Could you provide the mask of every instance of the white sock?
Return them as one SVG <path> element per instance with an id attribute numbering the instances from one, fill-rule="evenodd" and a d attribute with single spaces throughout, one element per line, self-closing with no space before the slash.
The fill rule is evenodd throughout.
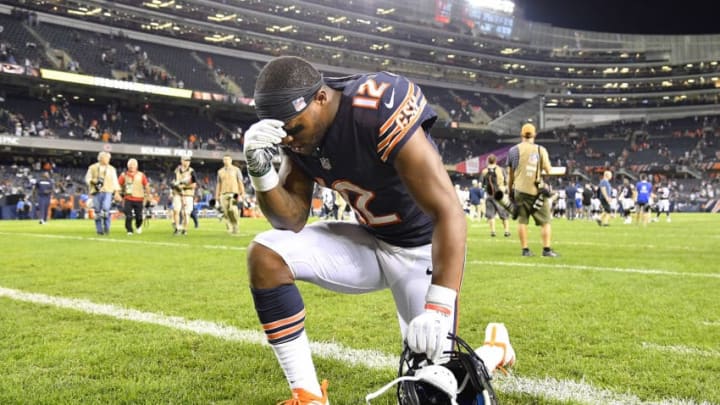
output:
<path id="1" fill-rule="evenodd" d="M 497 367 L 503 360 L 504 354 L 504 350 L 500 347 L 485 345 L 476 350 L 476 352 L 483 361 L 486 367 L 489 374 L 492 374 Z"/>
<path id="2" fill-rule="evenodd" d="M 312 360 L 309 342 L 305 331 L 303 331 L 299 337 L 291 341 L 271 346 L 284 372 L 291 389 L 300 388 L 319 397 L 322 397 L 320 386 L 318 381 L 314 364 Z"/>

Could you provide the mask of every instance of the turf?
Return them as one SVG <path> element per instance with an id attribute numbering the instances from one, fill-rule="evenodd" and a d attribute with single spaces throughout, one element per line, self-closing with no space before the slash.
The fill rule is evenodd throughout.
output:
<path id="1" fill-rule="evenodd" d="M 521 257 L 514 223 L 511 238 L 491 238 L 485 222 L 470 222 L 466 273 L 461 294 L 460 335 L 476 347 L 482 343 L 485 324 L 494 321 L 506 323 L 519 360 L 511 373 L 525 383 L 513 388 L 505 378 L 496 382 L 502 404 L 595 403 L 597 392 L 617 393 L 619 401 L 720 403 L 720 301 L 716 298 L 720 285 L 717 216 L 710 214 L 674 214 L 670 224 L 663 219 L 646 227 L 624 224 L 617 218 L 605 229 L 591 221 L 554 221 L 554 246 L 561 258 Z M 163 326 L 30 302 L 0 294 L 0 404 L 273 404 L 288 397 L 289 389 L 268 345 L 211 336 Z M 0 289 L 77 299 L 156 314 L 217 323 L 240 330 L 261 331 L 248 289 L 244 249 L 255 234 L 270 227 L 263 219 L 243 219 L 240 236 L 229 236 L 217 220 L 206 219 L 186 237 L 172 236 L 169 223 L 156 218 L 142 235 L 125 236 L 120 221 L 114 221 L 111 236 L 97 237 L 89 220 L 53 221 L 44 226 L 30 221 L 0 221 L 0 241 L 5 248 L 0 259 Z M 307 284 L 300 284 L 308 312 L 307 328 L 310 339 L 360 350 L 376 350 L 390 357 L 399 355 L 399 335 L 393 303 L 387 291 L 358 296 L 338 295 Z M 393 367 L 372 368 L 325 357 L 316 359 L 319 377 L 329 379 L 332 404 L 365 404 L 364 396 L 395 377 Z M 572 397 L 559 394 L 581 390 L 566 382 L 582 384 L 597 390 Z M 530 227 L 531 249 L 540 254 L 539 229 Z M 372 404 L 394 403 L 389 393 Z M 528 382 L 543 382 L 535 391 Z"/>

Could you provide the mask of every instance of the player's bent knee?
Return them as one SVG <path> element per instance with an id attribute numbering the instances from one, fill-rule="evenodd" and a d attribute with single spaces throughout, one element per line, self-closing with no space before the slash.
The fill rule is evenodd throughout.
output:
<path id="1" fill-rule="evenodd" d="M 273 250 L 259 243 L 253 242 L 248 246 L 247 257 L 247 265 L 250 282 L 251 287 L 260 289 L 273 288 L 285 284 L 291 284 L 295 282 L 292 273 L 287 265 L 280 255 Z"/>

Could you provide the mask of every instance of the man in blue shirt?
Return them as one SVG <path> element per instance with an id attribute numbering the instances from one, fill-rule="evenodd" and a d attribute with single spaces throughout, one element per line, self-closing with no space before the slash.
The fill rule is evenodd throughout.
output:
<path id="1" fill-rule="evenodd" d="M 576 197 L 577 189 L 573 183 L 569 182 L 565 190 L 567 203 L 566 205 L 567 211 L 567 220 L 574 220 L 576 216 Z"/>
<path id="2" fill-rule="evenodd" d="M 484 214 L 483 205 L 482 203 L 484 198 L 484 190 L 480 187 L 477 179 L 472 179 L 472 185 L 469 191 L 469 199 L 471 207 L 471 217 L 473 221 L 477 218 L 481 218 Z"/>
<path id="3" fill-rule="evenodd" d="M 641 223 L 646 226 L 649 220 L 650 206 L 650 201 L 653 188 L 651 183 L 647 181 L 647 174 L 641 174 L 641 180 L 636 185 L 637 196 L 636 205 L 636 223 Z"/>
<path id="4" fill-rule="evenodd" d="M 598 195 L 600 202 L 602 206 L 602 213 L 600 217 L 597 221 L 598 225 L 607 227 L 609 225 L 609 221 L 611 214 L 611 208 L 610 203 L 612 192 L 612 187 L 610 181 L 612 178 L 612 171 L 606 170 L 603 175 L 603 177 L 599 184 Z"/>
<path id="5" fill-rule="evenodd" d="M 38 211 L 39 224 L 45 224 L 47 220 L 49 207 L 54 187 L 54 183 L 50 176 L 49 172 L 45 171 L 42 174 L 40 179 L 36 183 L 34 187 L 34 193 L 37 197 Z"/>
<path id="6" fill-rule="evenodd" d="M 24 196 L 23 198 L 19 198 L 16 205 L 16 218 L 19 219 L 24 219 L 24 213 L 25 203 Z"/>

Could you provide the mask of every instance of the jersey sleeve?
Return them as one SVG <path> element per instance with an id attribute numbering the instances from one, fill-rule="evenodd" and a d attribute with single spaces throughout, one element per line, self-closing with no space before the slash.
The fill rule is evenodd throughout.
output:
<path id="1" fill-rule="evenodd" d="M 383 162 L 392 163 L 406 142 L 421 126 L 427 133 L 438 116 L 429 104 L 420 87 L 404 77 L 385 72 L 381 72 L 375 75 L 367 76 L 364 82 L 359 85 L 353 99 L 353 106 L 356 111 L 356 119 L 360 126 L 366 126 L 372 136 L 378 158 Z"/>

